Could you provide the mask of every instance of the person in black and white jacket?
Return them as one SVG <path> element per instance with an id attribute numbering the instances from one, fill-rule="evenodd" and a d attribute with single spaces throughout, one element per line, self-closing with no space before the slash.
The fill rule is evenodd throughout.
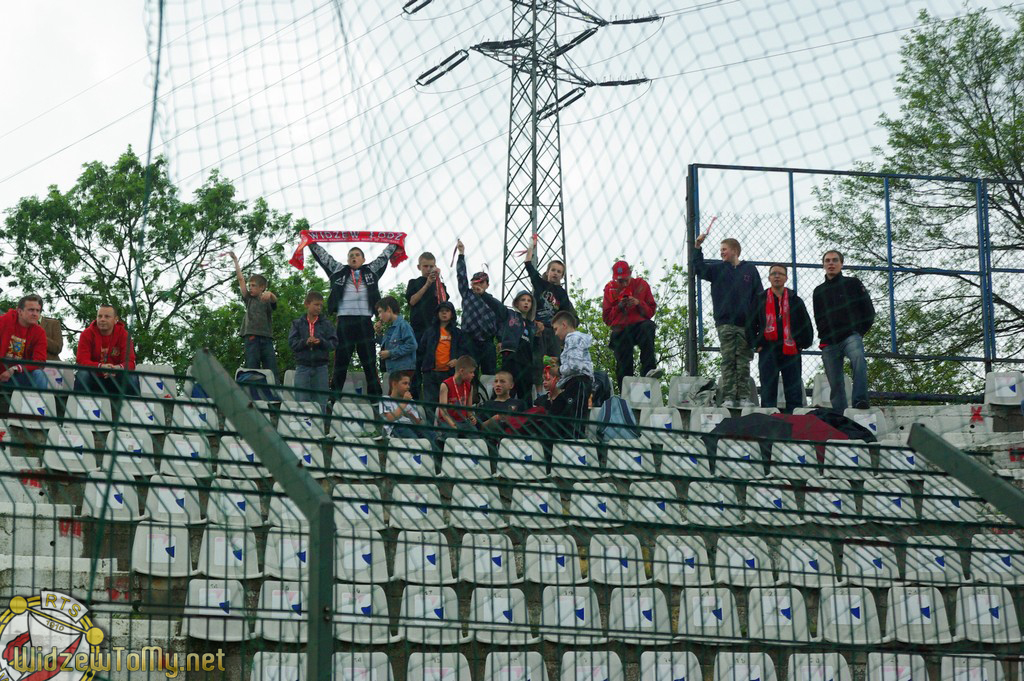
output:
<path id="1" fill-rule="evenodd" d="M 371 320 L 377 303 L 380 299 L 379 280 L 397 246 L 390 243 L 375 260 L 366 265 L 364 252 L 356 246 L 348 251 L 346 264 L 338 263 L 320 244 L 310 244 L 310 251 L 328 276 L 330 284 L 328 303 L 328 312 L 337 315 L 337 329 L 338 341 L 333 376 L 333 391 L 340 392 L 344 388 L 348 365 L 355 350 L 366 377 L 368 395 L 381 395 L 382 391 L 377 370 L 374 329 Z"/>

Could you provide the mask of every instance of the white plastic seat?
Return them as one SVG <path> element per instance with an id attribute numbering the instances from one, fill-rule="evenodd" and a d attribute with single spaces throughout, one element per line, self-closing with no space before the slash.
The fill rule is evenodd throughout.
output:
<path id="1" fill-rule="evenodd" d="M 513 438 L 503 438 L 499 444 L 496 471 L 496 476 L 512 480 L 544 480 L 547 476 L 546 469 L 547 463 L 544 457 L 543 447 L 539 441 L 525 440 Z"/>
<path id="2" fill-rule="evenodd" d="M 582 583 L 586 581 L 582 576 L 581 558 L 573 535 L 547 535 L 527 534 L 524 555 L 524 569 L 526 581 L 544 585 L 572 585 Z"/>
<path id="3" fill-rule="evenodd" d="M 859 409 L 848 407 L 844 412 L 844 416 L 870 431 L 875 438 L 880 440 L 889 434 L 888 424 L 884 414 L 881 409 L 877 408 Z"/>
<path id="4" fill-rule="evenodd" d="M 176 383 L 173 368 L 169 365 L 136 364 L 140 388 L 140 395 L 144 397 L 153 397 L 163 399 L 169 399 L 176 396 Z"/>
<path id="5" fill-rule="evenodd" d="M 614 439 L 607 442 L 607 467 L 611 476 L 617 479 L 651 478 L 657 472 L 654 453 L 650 445 L 644 440 L 636 439 L 632 440 Z"/>
<path id="6" fill-rule="evenodd" d="M 502 503 L 498 488 L 487 485 L 467 483 L 457 483 L 453 485 L 450 518 L 451 527 L 473 531 L 483 531 L 507 528 L 506 512 Z"/>
<path id="7" fill-rule="evenodd" d="M 308 523 L 295 501 L 284 495 L 283 489 L 279 483 L 274 483 L 268 507 L 267 521 L 270 526 L 297 530 L 308 531 Z M 352 526 L 352 521 L 346 522 L 339 517 L 338 504 L 336 500 L 335 520 L 337 532 L 340 532 Z M 337 487 L 333 496 L 337 497 Z"/>
<path id="8" fill-rule="evenodd" d="M 332 448 L 331 469 L 332 474 L 346 476 L 360 476 L 375 477 L 381 474 L 380 454 L 382 446 L 372 438 L 351 436 L 343 440 L 335 441 Z"/>
<path id="9" fill-rule="evenodd" d="M 866 671 L 865 681 L 928 681 L 928 675 L 926 663 L 921 655 L 915 655 L 873 652 L 868 654 L 868 661 Z"/>
<path id="10" fill-rule="evenodd" d="M 609 651 L 597 650 L 583 650 L 563 652 L 560 670 L 560 681 L 625 681 L 622 664 L 617 653 Z"/>
<path id="11" fill-rule="evenodd" d="M 452 571 L 451 557 L 447 538 L 443 533 L 436 531 L 421 532 L 413 531 L 401 531 L 398 536 L 395 553 L 393 578 L 397 580 L 413 583 L 436 585 L 441 584 L 452 584 L 456 581 Z"/>
<path id="12" fill-rule="evenodd" d="M 237 527 L 248 527 L 253 528 L 261 526 L 263 522 L 259 492 L 255 482 L 244 480 L 215 479 L 209 493 L 206 516 L 210 524 Z"/>
<path id="13" fill-rule="evenodd" d="M 873 478 L 864 480 L 864 493 L 862 503 L 862 509 L 863 521 L 867 521 L 883 523 L 917 523 L 917 518 L 911 491 L 908 484 L 903 480 L 892 478 Z"/>
<path id="14" fill-rule="evenodd" d="M 628 506 L 624 516 L 630 518 L 635 522 L 662 524 L 673 526 L 679 526 L 685 523 L 685 511 L 684 507 L 677 497 L 672 483 L 667 480 L 639 481 L 631 483 L 629 490 Z"/>
<path id="15" fill-rule="evenodd" d="M 667 645 L 673 642 L 673 635 L 670 610 L 664 592 L 656 588 L 619 587 L 612 590 L 609 599 L 609 638 L 628 644 L 643 646 Z"/>
<path id="16" fill-rule="evenodd" d="M 744 652 L 723 652 L 716 655 L 714 664 L 712 681 L 776 681 L 776 674 L 774 664 L 771 657 L 766 653 Z"/>
<path id="17" fill-rule="evenodd" d="M 642 651 L 640 658 L 640 681 L 703 681 L 703 676 L 699 661 L 694 653 L 689 651 Z"/>
<path id="18" fill-rule="evenodd" d="M 182 477 L 209 478 L 213 476 L 213 470 L 208 441 L 204 436 L 197 434 L 185 434 L 171 433 L 166 436 L 163 446 L 159 472 L 163 475 L 171 475 Z"/>
<path id="19" fill-rule="evenodd" d="M 142 426 L 148 428 L 162 428 L 166 426 L 166 417 L 163 404 L 148 399 L 136 398 L 126 398 L 121 401 L 118 413 L 119 426 Z"/>
<path id="20" fill-rule="evenodd" d="M 619 496 L 617 489 L 613 483 L 576 483 L 572 487 L 569 497 L 569 512 L 572 517 L 570 524 L 577 526 L 591 528 L 606 528 L 620 526 L 623 521 L 623 501 Z"/>
<path id="21" fill-rule="evenodd" d="M 324 439 L 324 417 L 318 412 L 319 404 L 312 402 L 304 404 L 314 409 L 313 413 L 308 412 L 302 403 L 284 401 L 278 413 L 277 431 L 285 440 L 294 439 L 304 441 L 319 442 Z"/>
<path id="22" fill-rule="evenodd" d="M 389 508 L 389 523 L 392 528 L 417 530 L 430 529 L 443 529 L 447 526 L 440 496 L 436 485 L 424 484 L 399 484 L 394 486 L 392 493 L 392 503 Z"/>
<path id="23" fill-rule="evenodd" d="M 367 395 L 367 382 L 364 372 L 358 372 L 348 371 L 342 391 L 346 396 L 353 395 Z"/>
<path id="24" fill-rule="evenodd" d="M 386 583 L 389 579 L 388 566 L 384 540 L 378 532 L 366 530 L 346 530 L 338 533 L 335 542 L 335 578 L 341 581 L 359 583 Z"/>
<path id="25" fill-rule="evenodd" d="M 848 644 L 876 644 L 881 642 L 881 634 L 874 599 L 870 591 L 864 587 L 823 587 L 821 591 L 818 614 L 818 635 L 823 641 Z"/>
<path id="26" fill-rule="evenodd" d="M 731 415 L 728 409 L 723 407 L 697 407 L 690 410 L 689 430 L 693 432 L 704 433 L 710 433 L 720 423 Z"/>
<path id="27" fill-rule="evenodd" d="M 768 550 L 764 539 L 757 537 L 740 537 L 721 535 L 717 544 L 715 562 L 715 575 L 717 583 L 740 587 L 771 586 L 775 582 Z"/>
<path id="28" fill-rule="evenodd" d="M 141 518 L 138 496 L 132 479 L 126 480 L 116 474 L 110 480 L 104 472 L 95 472 L 90 474 L 83 492 L 82 516 L 119 521 L 132 521 Z"/>
<path id="29" fill-rule="evenodd" d="M 420 585 L 407 585 L 403 591 L 399 623 L 399 631 L 409 643 L 429 645 L 455 645 L 466 642 L 470 639 L 463 636 L 456 593 L 452 587 L 444 587 Z"/>
<path id="30" fill-rule="evenodd" d="M 376 430 L 373 411 L 369 403 L 364 401 L 349 401 L 341 398 L 334 403 L 330 425 L 330 434 L 339 443 L 349 442 L 356 438 L 372 437 Z"/>
<path id="31" fill-rule="evenodd" d="M 72 364 L 62 363 L 57 366 L 47 366 L 42 369 L 46 376 L 48 389 L 56 391 L 71 391 L 74 384 L 75 372 Z"/>
<path id="32" fill-rule="evenodd" d="M 1007 588 L 999 586 L 964 586 L 958 590 L 956 597 L 956 639 L 985 643 L 1017 643 L 1022 639 L 1013 600 Z"/>
<path id="33" fill-rule="evenodd" d="M 897 559 L 894 545 L 886 537 L 858 537 L 845 539 L 844 544 L 842 566 L 844 578 L 851 584 L 885 588 L 900 580 Z"/>
<path id="34" fill-rule="evenodd" d="M 467 660 L 464 654 L 459 652 L 450 652 L 433 651 L 410 653 L 408 660 L 408 669 L 405 681 L 472 681 L 471 671 Z"/>
<path id="35" fill-rule="evenodd" d="M 344 642 L 360 644 L 385 644 L 397 642 L 402 639 L 401 634 L 391 635 L 388 602 L 383 589 L 380 585 L 356 584 L 335 584 L 334 589 L 334 638 Z"/>
<path id="36" fill-rule="evenodd" d="M 941 681 L 1005 681 L 1003 666 L 996 658 L 985 656 L 947 656 L 941 658 L 940 677 Z"/>
<path id="37" fill-rule="evenodd" d="M 335 519 L 336 527 L 339 532 L 356 529 L 377 531 L 384 530 L 387 526 L 384 513 L 384 506 L 381 500 L 380 489 L 375 485 L 366 485 L 346 484 L 342 483 L 336 486 L 332 494 L 335 505 Z M 396 510 L 392 508 L 392 514 Z"/>
<path id="38" fill-rule="evenodd" d="M 933 521 L 962 524 L 973 524 L 978 522 L 983 505 L 972 491 L 954 478 L 930 478 L 925 478 L 921 514 L 922 521 Z"/>
<path id="39" fill-rule="evenodd" d="M 844 656 L 836 651 L 828 653 L 797 653 L 790 655 L 787 665 L 788 669 L 787 681 L 852 681 L 852 676 L 847 662 Z"/>
<path id="40" fill-rule="evenodd" d="M 211 641 L 234 642 L 250 639 L 249 623 L 244 614 L 245 600 L 245 590 L 237 580 L 222 580 L 194 579 L 189 581 L 183 620 L 181 630 L 181 635 Z"/>
<path id="41" fill-rule="evenodd" d="M 308 581 L 308 567 L 309 549 L 307 533 L 284 528 L 276 527 L 270 529 L 267 533 L 264 555 L 264 573 L 269 577 L 273 577 L 286 581 Z M 337 567 L 335 573 L 339 574 Z"/>
<path id="42" fill-rule="evenodd" d="M 836 584 L 839 580 L 831 544 L 825 540 L 788 538 L 783 538 L 779 552 L 780 560 L 778 567 L 778 584 L 788 584 L 815 589 Z"/>
<path id="43" fill-rule="evenodd" d="M 957 545 L 950 536 L 923 537 L 907 537 L 907 544 L 904 575 L 906 582 L 920 584 L 934 584 L 950 586 L 957 586 L 965 581 Z"/>
<path id="44" fill-rule="evenodd" d="M 212 401 L 208 399 L 195 399 L 179 398 L 174 404 L 171 423 L 172 428 L 179 429 L 189 432 L 196 430 L 206 432 L 218 432 L 220 424 L 218 416 Z"/>
<path id="45" fill-rule="evenodd" d="M 597 444 L 584 440 L 572 440 L 568 441 L 555 442 L 552 449 L 551 468 L 550 477 L 573 481 L 583 481 L 594 480 L 607 476 L 600 468 Z"/>
<path id="46" fill-rule="evenodd" d="M 286 440 L 286 443 L 298 462 L 300 467 L 304 468 L 315 478 L 321 479 L 326 477 L 326 466 L 324 453 L 322 443 L 308 440 Z"/>
<path id="47" fill-rule="evenodd" d="M 109 429 L 112 416 L 111 403 L 108 398 L 74 393 L 68 395 L 65 410 L 65 420 L 70 419 L 77 422 L 65 424 L 79 429 L 84 426 L 91 429 L 105 431 Z M 85 423 L 76 423 L 80 421 Z"/>
<path id="48" fill-rule="evenodd" d="M 672 586 L 695 587 L 713 585 L 710 563 L 703 539 L 696 536 L 677 536 L 660 534 L 656 537 L 653 561 L 653 576 L 656 583 Z"/>
<path id="49" fill-rule="evenodd" d="M 515 487 L 512 492 L 512 513 L 510 517 L 510 524 L 515 527 L 540 530 L 564 528 L 567 524 L 563 514 L 563 507 L 559 490 L 553 486 L 543 485 L 532 485 L 528 487 Z"/>
<path id="50" fill-rule="evenodd" d="M 40 392 L 32 390 L 16 389 L 11 392 L 9 411 L 7 422 L 9 426 L 16 426 L 29 430 L 45 430 L 56 422 L 57 415 L 55 398 L 53 394 Z"/>
<path id="51" fill-rule="evenodd" d="M 727 587 L 717 588 L 684 588 L 681 593 L 679 604 L 679 619 L 677 631 L 684 640 L 698 639 L 703 643 L 729 645 L 741 637 L 741 632 L 734 595 Z"/>
<path id="52" fill-rule="evenodd" d="M 792 587 L 772 587 L 768 588 L 754 588 L 749 591 L 747 604 L 748 624 L 748 638 L 755 640 L 791 643 L 799 642 L 804 643 L 811 641 L 804 598 L 799 589 Z"/>
<path id="53" fill-rule="evenodd" d="M 820 474 L 820 467 L 815 446 L 809 442 L 791 441 L 777 441 L 772 443 L 772 459 L 770 468 L 772 476 L 792 480 L 807 480 L 817 478 Z"/>
<path id="54" fill-rule="evenodd" d="M 145 430 L 120 427 L 110 431 L 107 435 L 105 445 L 108 453 L 113 459 L 113 474 L 122 478 L 150 476 L 157 472 L 153 462 L 154 454 L 153 440 Z"/>
<path id="55" fill-rule="evenodd" d="M 761 478 L 765 477 L 765 467 L 759 443 L 752 440 L 738 440 L 727 438 L 718 438 L 717 443 L 714 472 L 716 477 L 739 481 Z"/>
<path id="56" fill-rule="evenodd" d="M 506 534 L 480 534 L 468 533 L 463 536 L 459 557 L 459 580 L 478 584 L 493 585 L 509 585 L 523 582 L 516 574 L 516 568 L 511 539 Z"/>
<path id="57" fill-rule="evenodd" d="M 650 580 L 645 575 L 643 554 L 638 536 L 632 535 L 598 535 L 590 536 L 588 556 L 589 580 L 595 583 L 619 586 L 636 586 L 649 584 Z"/>
<path id="58" fill-rule="evenodd" d="M 522 589 L 505 587 L 478 587 L 473 590 L 470 601 L 470 632 L 477 642 L 487 645 L 510 645 L 521 646 L 534 644 L 541 640 L 533 636 L 528 619 L 527 612 L 526 598 Z"/>
<path id="59" fill-rule="evenodd" d="M 706 385 L 711 384 L 714 391 L 714 380 L 710 378 L 698 376 L 678 375 L 671 378 L 669 386 L 668 405 L 675 407 L 690 409 L 694 406 L 690 398 L 693 392 Z"/>
<path id="60" fill-rule="evenodd" d="M 289 643 L 307 643 L 307 612 L 304 606 L 307 602 L 306 586 L 304 583 L 270 580 L 262 582 L 257 603 L 255 635 L 269 641 Z"/>
<path id="61" fill-rule="evenodd" d="M 243 438 L 232 436 L 224 436 L 220 441 L 217 458 L 217 468 L 218 476 L 223 478 L 244 479 L 260 479 L 270 477 L 268 472 L 260 463 L 254 449 Z"/>
<path id="62" fill-rule="evenodd" d="M 172 477 L 157 475 L 151 478 L 145 504 L 145 515 L 157 522 L 196 524 L 204 522 L 200 507 L 196 479 L 188 477 Z"/>
<path id="63" fill-rule="evenodd" d="M 484 681 L 548 681 L 547 670 L 543 656 L 540 652 L 515 650 L 507 652 L 491 652 L 487 654 L 485 661 Z"/>
<path id="64" fill-rule="evenodd" d="M 638 424 L 641 428 L 641 438 L 647 442 L 659 444 L 684 430 L 684 425 L 678 408 L 669 406 L 667 407 L 645 407 L 641 409 Z"/>
<path id="65" fill-rule="evenodd" d="M 869 450 L 863 441 L 855 440 L 828 440 L 825 446 L 823 472 L 826 477 L 843 479 L 860 480 L 871 475 L 871 459 Z"/>
<path id="66" fill-rule="evenodd" d="M 798 508 L 794 491 L 791 485 L 766 485 L 758 483 L 754 483 L 746 485 L 746 511 L 748 515 L 748 520 L 759 525 L 771 527 L 788 527 L 805 524 L 805 518 Z"/>
<path id="67" fill-rule="evenodd" d="M 334 653 L 332 657 L 332 681 L 393 681 L 393 671 L 387 652 L 360 652 L 346 651 Z M 292 681 L 286 677 L 281 677 L 282 681 Z"/>
<path id="68" fill-rule="evenodd" d="M 811 402 L 812 407 L 818 407 L 831 408 L 831 389 L 827 378 L 824 372 L 814 375 Z M 852 378 L 848 375 L 844 375 L 844 385 L 846 396 L 846 402 L 849 406 L 853 403 L 852 396 Z"/>
<path id="69" fill-rule="evenodd" d="M 441 471 L 442 476 L 459 480 L 484 480 L 492 477 L 491 460 L 485 440 L 477 438 L 448 438 L 444 444 Z"/>
<path id="70" fill-rule="evenodd" d="M 1020 371 L 1003 371 L 986 373 L 985 396 L 984 400 L 986 405 L 996 405 L 1010 407 L 1019 407 L 1024 398 L 1024 374 Z"/>
<path id="71" fill-rule="evenodd" d="M 888 590 L 886 622 L 886 641 L 935 645 L 947 644 L 952 642 L 944 600 L 938 589 L 931 586 L 905 586 L 895 585 Z"/>
<path id="72" fill-rule="evenodd" d="M 435 462 L 429 441 L 421 438 L 391 438 L 388 444 L 385 472 L 390 475 L 421 477 L 431 478 L 435 477 Z"/>
<path id="73" fill-rule="evenodd" d="M 744 524 L 744 512 L 738 501 L 734 485 L 729 482 L 696 480 L 690 483 L 687 494 L 686 509 L 687 515 L 693 522 L 710 526 L 732 526 Z"/>
<path id="74" fill-rule="evenodd" d="M 306 653 L 289 653 L 277 651 L 262 651 L 256 653 L 253 657 L 252 667 L 249 679 L 253 681 L 306 681 Z"/>
<path id="75" fill-rule="evenodd" d="M 194 574 L 191 561 L 188 529 L 181 525 L 153 523 L 141 523 L 136 527 L 132 548 L 131 567 L 134 572 L 165 578 L 182 578 Z"/>
<path id="76" fill-rule="evenodd" d="M 920 478 L 927 469 L 927 465 L 923 457 L 919 455 L 913 450 L 903 446 L 898 446 L 893 442 L 888 442 L 879 447 L 879 467 L 876 475 L 883 476 L 896 476 L 906 478 Z"/>
<path id="77" fill-rule="evenodd" d="M 688 436 L 680 436 L 664 441 L 661 462 L 661 471 L 663 475 L 679 478 L 711 478 L 710 462 L 704 441 L 700 438 Z"/>
<path id="78" fill-rule="evenodd" d="M 622 382 L 621 397 L 633 409 L 640 409 L 646 407 L 661 407 L 663 403 L 661 385 L 659 379 L 647 377 L 625 376 Z"/>
<path id="79" fill-rule="evenodd" d="M 92 429 L 87 426 L 68 425 L 70 426 L 52 426 L 46 429 L 46 444 L 42 459 L 45 467 L 50 470 L 78 474 L 87 473 L 99 470 L 95 453 L 94 435 Z"/>
<path id="80" fill-rule="evenodd" d="M 550 586 L 543 588 L 540 630 L 543 639 L 548 642 L 581 645 L 599 645 L 608 641 L 603 634 L 597 595 L 591 588 L 584 586 Z"/>
<path id="81" fill-rule="evenodd" d="M 253 579 L 263 576 L 260 571 L 255 534 L 248 530 L 232 528 L 208 527 L 203 535 L 198 558 L 197 572 L 215 579 Z"/>
<path id="82" fill-rule="evenodd" d="M 804 516 L 806 522 L 824 525 L 838 525 L 849 526 L 863 524 L 865 521 L 857 516 L 856 502 L 848 480 L 811 479 L 807 481 L 807 485 L 805 489 Z"/>
<path id="83" fill-rule="evenodd" d="M 974 582 L 1003 585 L 1024 585 L 1024 541 L 1019 536 L 1007 534 L 979 534 L 974 535 L 972 542 L 972 550 L 970 554 L 971 576 Z"/>

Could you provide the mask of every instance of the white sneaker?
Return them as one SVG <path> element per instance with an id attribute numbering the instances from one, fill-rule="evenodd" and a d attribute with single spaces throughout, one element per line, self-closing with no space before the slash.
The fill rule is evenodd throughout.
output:
<path id="1" fill-rule="evenodd" d="M 657 379 L 660 379 L 665 373 L 663 369 L 659 368 L 655 368 L 646 373 L 646 377 Z"/>
<path id="2" fill-rule="evenodd" d="M 749 398 L 745 398 L 739 402 L 740 407 L 756 407 L 758 406 L 756 402 Z"/>
<path id="3" fill-rule="evenodd" d="M 737 400 L 733 399 L 728 399 L 723 401 L 723 407 L 728 408 L 738 408 L 739 404 Z"/>

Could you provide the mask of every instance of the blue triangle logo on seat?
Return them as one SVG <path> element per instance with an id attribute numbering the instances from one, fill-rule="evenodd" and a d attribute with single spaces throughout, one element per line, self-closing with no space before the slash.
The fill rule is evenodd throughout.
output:
<path id="1" fill-rule="evenodd" d="M 372 605 L 368 605 L 370 606 L 364 606 L 360 608 L 361 612 L 365 615 L 369 616 L 372 615 Z"/>
<path id="2" fill-rule="evenodd" d="M 792 609 L 790 608 L 783 608 L 781 609 L 780 610 L 781 614 L 788 620 L 792 620 Z"/>
<path id="3" fill-rule="evenodd" d="M 527 462 L 532 462 L 533 458 L 531 454 L 530 456 L 529 454 L 524 456 L 524 461 Z"/>
<path id="4" fill-rule="evenodd" d="M 417 465 L 421 465 L 422 463 L 422 455 L 418 454 L 413 454 L 412 458 Z"/>
<path id="5" fill-rule="evenodd" d="M 361 554 L 361 557 L 364 562 L 368 565 L 372 565 L 372 552 L 369 553 Z"/>
<path id="6" fill-rule="evenodd" d="M 599 510 L 604 513 L 608 512 L 607 511 L 607 503 L 605 502 L 599 502 L 597 505 Z"/>
<path id="7" fill-rule="evenodd" d="M 124 501 L 124 499 L 123 495 L 119 493 L 115 493 L 113 496 L 114 500 L 120 505 L 123 505 Z"/>
<path id="8" fill-rule="evenodd" d="M 221 609 L 226 613 L 230 613 L 230 605 L 229 601 L 225 601 L 218 604 Z"/>
<path id="9" fill-rule="evenodd" d="M 366 465 L 368 462 L 368 455 L 357 455 L 358 460 L 362 465 Z"/>
<path id="10" fill-rule="evenodd" d="M 744 562 L 747 567 L 752 569 L 756 568 L 756 559 L 754 558 L 748 558 L 744 560 Z"/>
<path id="11" fill-rule="evenodd" d="M 840 499 L 833 499 L 831 503 L 834 506 L 838 509 L 842 510 L 842 500 Z"/>
<path id="12" fill-rule="evenodd" d="M 243 552 L 241 549 L 232 549 L 232 554 L 235 558 L 236 560 L 240 561 L 242 560 Z"/>
<path id="13" fill-rule="evenodd" d="M 688 558 L 684 558 L 684 564 L 691 568 L 695 567 L 695 558 L 693 557 L 686 557 Z"/>
<path id="14" fill-rule="evenodd" d="M 150 413 L 148 414 L 147 415 L 147 419 L 151 421 L 155 420 L 155 414 L 151 413 Z"/>
<path id="15" fill-rule="evenodd" d="M 165 387 L 163 382 L 161 381 L 156 381 L 155 386 L 159 389 L 163 391 Z"/>
<path id="16" fill-rule="evenodd" d="M 166 553 L 172 558 L 176 557 L 175 556 L 176 547 L 174 546 L 167 546 L 165 549 Z"/>
<path id="17" fill-rule="evenodd" d="M 657 500 L 656 505 L 660 510 L 665 511 L 667 506 L 666 502 L 664 501 L 658 501 Z"/>
<path id="18" fill-rule="evenodd" d="M 653 609 L 641 610 L 642 615 L 648 622 L 653 622 Z"/>
<path id="19" fill-rule="evenodd" d="M 427 554 L 426 559 L 431 565 L 435 565 L 436 567 L 437 562 L 437 558 L 436 554 Z"/>
<path id="20" fill-rule="evenodd" d="M 856 619 L 860 620 L 861 616 L 861 608 L 859 607 L 853 607 L 850 611 L 852 616 Z"/>
<path id="21" fill-rule="evenodd" d="M 95 409 L 91 411 L 93 415 L 98 418 L 100 417 L 102 413 L 100 409 Z"/>
<path id="22" fill-rule="evenodd" d="M 672 423 L 670 422 L 666 422 L 668 423 L 664 423 L 664 428 L 667 430 L 672 430 Z"/>
<path id="23" fill-rule="evenodd" d="M 649 389 L 644 391 L 644 396 L 649 399 L 651 398 L 651 392 Z"/>
<path id="24" fill-rule="evenodd" d="M 961 500 L 958 498 L 954 498 L 953 500 L 952 498 L 952 503 L 956 508 L 960 508 L 961 506 Z"/>
<path id="25" fill-rule="evenodd" d="M 566 563 L 566 559 L 564 555 L 556 555 L 555 558 L 556 564 L 560 566 L 561 567 L 565 567 Z"/>
<path id="26" fill-rule="evenodd" d="M 945 559 L 943 555 L 936 555 L 935 557 L 935 561 L 939 566 L 944 567 L 945 567 L 946 563 Z"/>
<path id="27" fill-rule="evenodd" d="M 539 504 L 539 508 L 543 513 L 547 513 L 549 508 L 548 504 L 543 502 Z"/>
<path id="28" fill-rule="evenodd" d="M 914 455 L 908 455 L 905 457 L 907 462 L 911 465 L 915 464 L 916 459 Z"/>
<path id="29" fill-rule="evenodd" d="M 246 509 L 246 502 L 244 499 L 237 502 L 237 505 L 240 510 L 245 511 Z"/>
<path id="30" fill-rule="evenodd" d="M 623 557 L 619 559 L 620 565 L 624 568 L 628 568 L 629 561 L 628 558 Z"/>
<path id="31" fill-rule="evenodd" d="M 1000 561 L 1006 565 L 1009 568 L 1012 564 L 1012 559 L 1010 555 L 1004 555 L 1000 556 Z"/>
<path id="32" fill-rule="evenodd" d="M 307 552 L 305 551 L 300 551 L 296 553 L 296 555 L 300 561 L 300 562 L 305 563 L 307 559 Z"/>
<path id="33" fill-rule="evenodd" d="M 491 557 L 491 559 L 495 566 L 500 567 L 502 566 L 502 557 L 499 553 L 499 555 L 495 555 Z"/>
<path id="34" fill-rule="evenodd" d="M 585 621 L 585 608 L 580 608 L 575 610 L 575 614 L 577 618 L 581 621 Z"/>
<path id="35" fill-rule="evenodd" d="M 197 451 L 191 451 L 190 454 L 191 458 L 199 458 L 199 452 Z"/>
<path id="36" fill-rule="evenodd" d="M 859 455 L 852 455 L 851 457 L 851 461 L 855 464 L 859 463 Z"/>
<path id="37" fill-rule="evenodd" d="M 205 412 L 200 412 L 199 415 L 200 420 L 206 422 L 207 420 L 207 416 Z"/>
<path id="38" fill-rule="evenodd" d="M 305 453 L 302 458 L 306 462 L 304 463 L 311 464 L 312 462 L 312 457 L 310 453 Z"/>
<path id="39" fill-rule="evenodd" d="M 812 559 L 808 561 L 808 563 L 809 567 L 815 571 L 819 571 L 819 564 L 817 560 L 816 559 Z"/>
<path id="40" fill-rule="evenodd" d="M 928 619 L 932 618 L 931 617 L 931 608 L 929 607 L 923 607 L 922 606 L 921 611 L 922 616 Z"/>
<path id="41" fill-rule="evenodd" d="M 999 619 L 999 614 L 1000 608 L 1001 607 L 997 606 L 993 608 L 988 609 L 991 615 L 992 615 L 994 619 Z"/>
<path id="42" fill-rule="evenodd" d="M 637 455 L 633 457 L 633 460 L 638 464 L 642 464 L 642 455 Z"/>
<path id="43" fill-rule="evenodd" d="M 434 615 L 439 619 L 444 619 L 444 608 L 442 607 L 440 608 L 435 608 L 433 611 Z"/>
<path id="44" fill-rule="evenodd" d="M 502 610 L 502 615 L 506 618 L 508 622 L 513 622 L 513 611 L 511 610 L 504 610 L 503 612 Z"/>
<path id="45" fill-rule="evenodd" d="M 807 457 L 804 455 L 799 455 L 798 454 L 797 459 L 800 464 L 806 464 L 807 462 Z"/>
<path id="46" fill-rule="evenodd" d="M 301 614 L 302 610 L 301 607 L 301 603 L 296 603 L 291 606 L 292 610 L 297 614 Z"/>
<path id="47" fill-rule="evenodd" d="M 185 499 L 183 498 L 175 498 L 175 502 L 179 507 L 184 508 L 185 506 Z"/>
<path id="48" fill-rule="evenodd" d="M 691 455 L 687 457 L 690 462 L 694 465 L 698 465 L 698 460 L 696 456 Z"/>
<path id="49" fill-rule="evenodd" d="M 577 459 L 581 465 L 586 465 L 586 455 L 579 455 L 581 456 L 577 456 Z"/>
<path id="50" fill-rule="evenodd" d="M 427 506 L 425 505 L 420 505 L 419 507 L 418 505 L 418 509 L 423 515 L 427 514 L 428 510 Z"/>
<path id="51" fill-rule="evenodd" d="M 883 567 L 883 561 L 881 557 L 876 557 L 871 560 L 871 563 L 880 569 Z"/>
<path id="52" fill-rule="evenodd" d="M 720 621 L 724 620 L 723 619 L 723 610 L 720 608 L 715 608 L 717 609 L 712 609 L 711 611 L 714 617 Z"/>
<path id="53" fill-rule="evenodd" d="M 899 508 L 903 507 L 902 506 L 902 499 L 901 497 L 897 497 L 892 499 L 892 503 Z"/>
<path id="54" fill-rule="evenodd" d="M 358 507 L 361 511 L 361 512 L 368 515 L 369 513 L 369 506 L 366 504 L 362 504 Z"/>
<path id="55" fill-rule="evenodd" d="M 773 505 L 778 508 L 781 509 L 783 508 L 783 502 L 781 498 L 777 498 L 772 500 Z"/>
<path id="56" fill-rule="evenodd" d="M 246 453 L 245 455 L 246 459 L 250 462 L 254 462 L 255 458 L 255 454 L 253 453 Z"/>

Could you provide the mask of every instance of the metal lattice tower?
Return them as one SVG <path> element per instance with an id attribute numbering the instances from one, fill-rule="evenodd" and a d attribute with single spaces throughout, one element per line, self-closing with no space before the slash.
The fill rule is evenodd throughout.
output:
<path id="1" fill-rule="evenodd" d="M 633 85 L 648 82 L 644 77 L 630 80 L 596 82 L 557 62 L 559 57 L 591 37 L 604 25 L 656 22 L 657 16 L 606 21 L 565 0 L 512 0 L 512 36 L 510 40 L 481 43 L 468 48 L 505 64 L 512 70 L 510 101 L 502 279 L 502 297 L 507 298 L 526 277 L 525 266 L 516 253 L 529 246 L 533 234 L 538 236 L 533 262 L 540 264 L 555 258 L 565 261 L 565 233 L 562 195 L 559 111 L 584 95 L 586 89 L 595 86 Z M 468 50 L 461 50 L 417 78 L 417 85 L 429 85 L 469 58 Z M 559 14 L 592 25 L 565 44 L 558 43 L 557 20 Z M 426 7 L 432 0 L 410 0 L 405 7 L 405 12 L 414 13 Z M 565 94 L 559 97 L 559 81 L 574 86 Z"/>

